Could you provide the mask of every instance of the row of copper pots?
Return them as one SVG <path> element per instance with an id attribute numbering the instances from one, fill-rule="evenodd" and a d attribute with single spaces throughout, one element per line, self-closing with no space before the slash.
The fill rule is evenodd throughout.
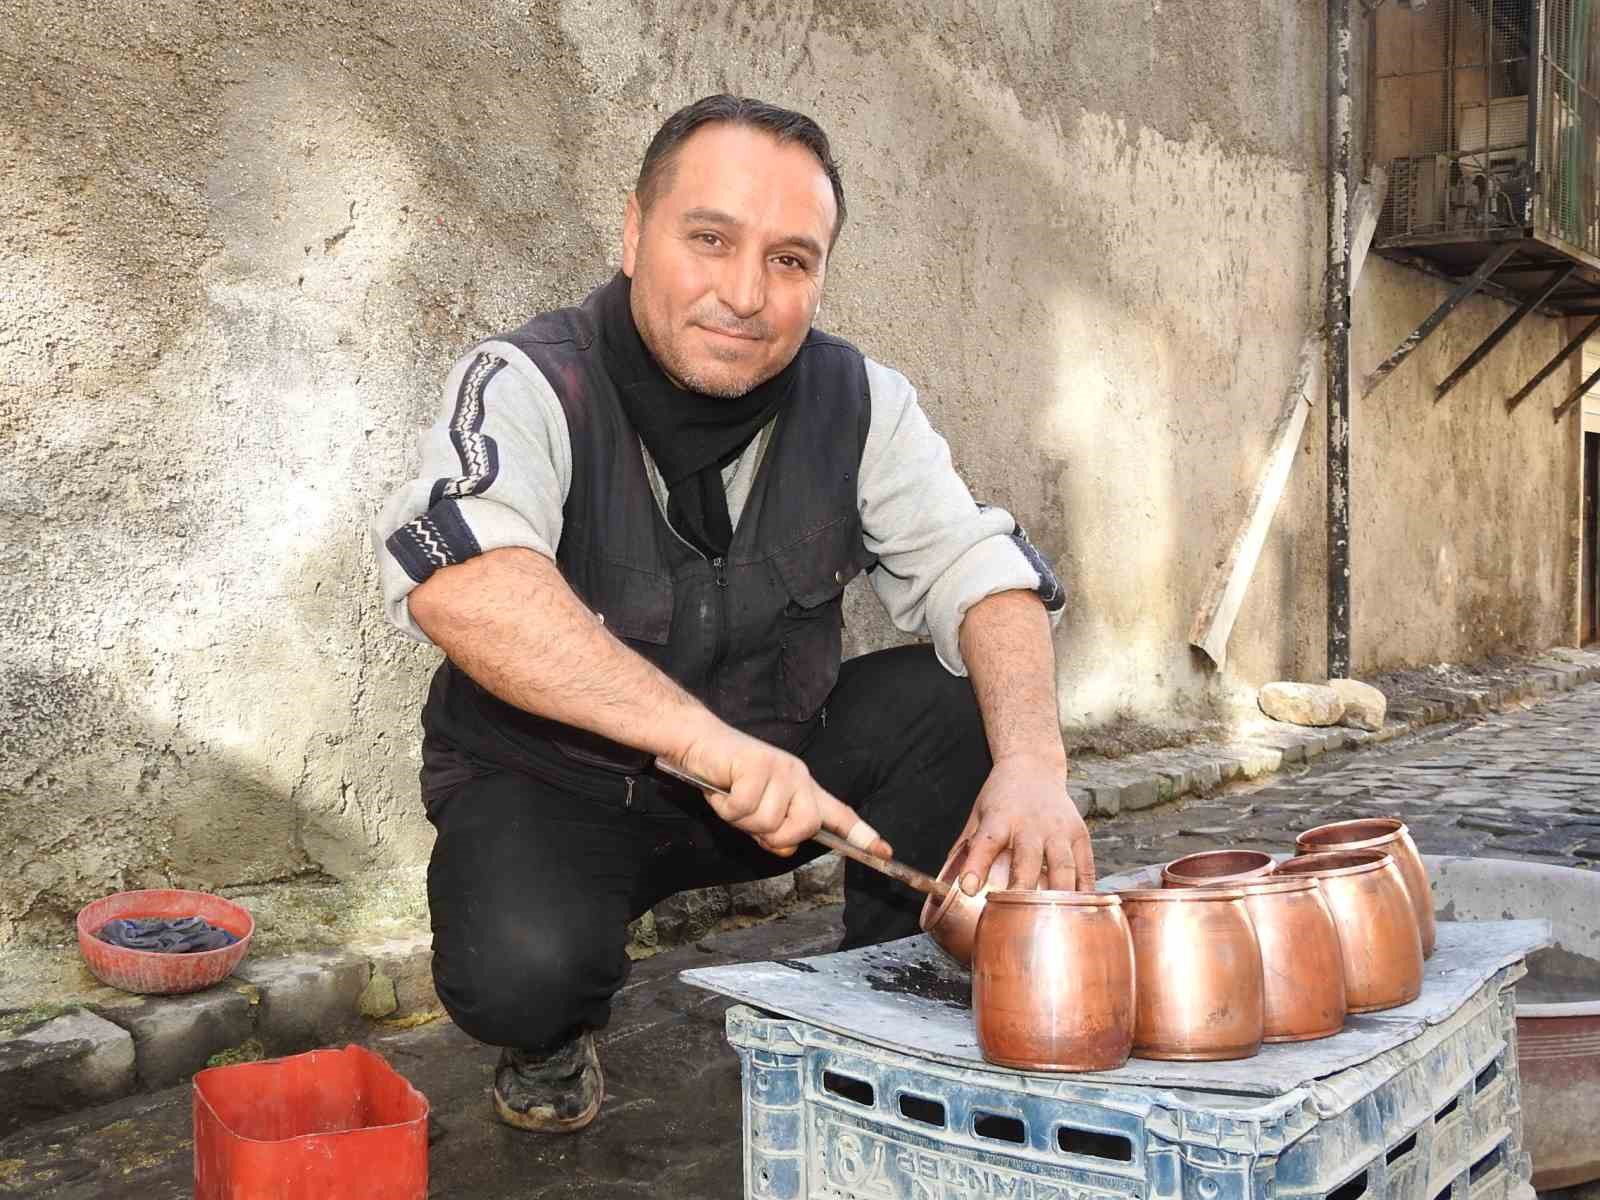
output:
<path id="1" fill-rule="evenodd" d="M 973 999 L 979 1044 L 986 1058 L 1001 1065 L 1038 1070 L 1105 1070 L 1129 1058 L 1208 1060 L 1249 1057 L 1266 1041 L 1310 1040 L 1339 1032 L 1347 1012 L 1368 1012 L 1408 1003 L 1422 988 L 1423 935 L 1402 858 L 1408 845 L 1426 898 L 1426 874 L 1402 823 L 1372 821 L 1321 827 L 1296 841 L 1301 856 L 1275 867 L 1270 856 L 1227 850 L 1180 860 L 1163 871 L 1168 887 L 1107 893 L 993 891 L 980 898 L 974 938 Z M 1327 851 L 1342 836 L 1364 843 L 1382 835 L 1388 844 Z"/>

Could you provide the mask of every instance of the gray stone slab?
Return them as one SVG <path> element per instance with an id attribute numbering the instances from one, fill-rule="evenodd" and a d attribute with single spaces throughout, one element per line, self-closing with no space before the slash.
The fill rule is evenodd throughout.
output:
<path id="1" fill-rule="evenodd" d="M 339 951 L 321 951 L 248 961 L 233 976 L 234 981 L 257 1007 L 256 1034 L 269 1054 L 285 1054 L 334 1043 L 349 1033 L 361 1020 L 359 1004 L 370 978 L 371 966 L 364 957 Z"/>
<path id="2" fill-rule="evenodd" d="M 118 1099 L 131 1093 L 136 1085 L 134 1040 L 128 1032 L 87 1010 L 75 1009 L 0 1041 L 0 1136 L 50 1117 Z"/>
<path id="3" fill-rule="evenodd" d="M 176 996 L 147 997 L 141 1005 L 106 1010 L 105 1017 L 131 1034 L 135 1051 L 138 1083 L 143 1089 L 159 1089 L 188 1078 L 205 1066 L 207 1059 L 219 1051 L 242 1044 L 253 1035 L 256 1012 L 248 997 L 227 983 L 202 992 Z"/>
<path id="4" fill-rule="evenodd" d="M 796 880 L 791 872 L 772 878 L 734 884 L 729 888 L 730 900 L 735 912 L 744 915 L 769 915 L 775 913 L 793 900 L 796 894 Z"/>
<path id="5" fill-rule="evenodd" d="M 963 1068 L 999 1070 L 985 1062 L 977 1046 L 970 1007 L 958 999 L 970 989 L 970 975 L 920 935 L 875 947 L 794 961 L 743 964 L 685 971 L 680 978 L 692 985 L 874 1045 Z M 1441 922 L 1436 951 L 1426 965 L 1423 992 L 1415 1002 L 1383 1013 L 1352 1017 L 1343 1033 L 1317 1042 L 1266 1046 L 1251 1059 L 1217 1063 L 1166 1063 L 1135 1059 L 1114 1071 L 1092 1073 L 1095 1082 L 1195 1089 L 1276 1096 L 1365 1061 L 1404 1042 L 1453 1013 L 1498 971 L 1552 941 L 1549 921 Z"/>
<path id="6" fill-rule="evenodd" d="M 830 852 L 797 869 L 795 873 L 797 891 L 800 896 L 807 897 L 834 894 L 842 889 L 844 880 L 844 861 L 838 854 Z"/>

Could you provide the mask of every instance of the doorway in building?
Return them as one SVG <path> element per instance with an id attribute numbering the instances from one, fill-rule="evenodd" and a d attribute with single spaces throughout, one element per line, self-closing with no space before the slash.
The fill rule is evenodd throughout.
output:
<path id="1" fill-rule="evenodd" d="M 1583 531 L 1582 536 L 1582 644 L 1600 640 L 1600 554 L 1597 550 L 1597 540 L 1600 536 L 1600 433 L 1589 432 L 1584 435 Z"/>

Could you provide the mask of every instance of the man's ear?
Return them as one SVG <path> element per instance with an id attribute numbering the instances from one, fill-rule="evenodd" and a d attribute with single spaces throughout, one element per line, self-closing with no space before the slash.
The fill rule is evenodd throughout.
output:
<path id="1" fill-rule="evenodd" d="M 630 192 L 626 202 L 622 238 L 622 271 L 628 278 L 633 278 L 638 243 L 642 221 L 642 214 L 636 193 Z"/>

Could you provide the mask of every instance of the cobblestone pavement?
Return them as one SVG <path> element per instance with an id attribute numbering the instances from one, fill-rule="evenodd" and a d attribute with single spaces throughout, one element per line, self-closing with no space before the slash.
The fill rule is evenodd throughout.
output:
<path id="1" fill-rule="evenodd" d="M 1266 850 L 1291 849 L 1296 832 L 1327 822 L 1367 816 L 1397 816 L 1406 821 L 1421 852 L 1529 859 L 1558 865 L 1594 867 L 1600 857 L 1600 687 L 1591 683 L 1528 709 L 1437 727 L 1403 741 L 1320 759 L 1295 774 L 1281 774 L 1264 784 L 1234 786 L 1211 796 L 1099 824 L 1093 833 L 1097 863 L 1102 876 L 1224 845 Z"/>

